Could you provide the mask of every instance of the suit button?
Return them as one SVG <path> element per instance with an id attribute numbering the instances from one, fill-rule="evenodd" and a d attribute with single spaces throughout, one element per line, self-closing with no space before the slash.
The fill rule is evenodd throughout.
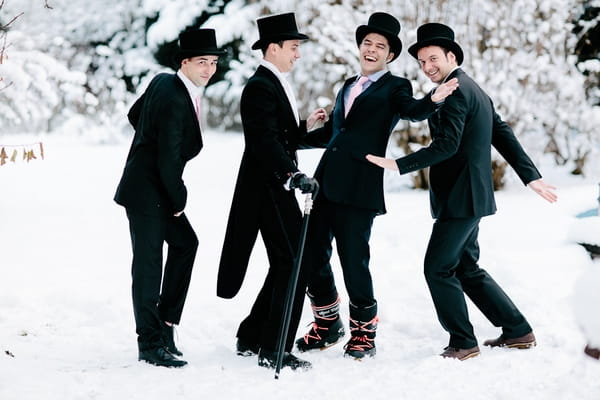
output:
<path id="1" fill-rule="evenodd" d="M 340 132 L 345 132 L 346 130 L 345 126 L 344 128 L 343 126 L 340 130 Z"/>
<path id="2" fill-rule="evenodd" d="M 337 147 L 333 147 L 331 150 L 334 152 L 337 151 L 338 148 Z"/>

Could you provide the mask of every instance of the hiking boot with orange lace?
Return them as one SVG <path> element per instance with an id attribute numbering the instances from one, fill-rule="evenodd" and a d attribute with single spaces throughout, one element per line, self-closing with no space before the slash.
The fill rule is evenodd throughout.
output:
<path id="1" fill-rule="evenodd" d="M 301 352 L 313 350 L 323 350 L 335 344 L 344 336 L 345 332 L 344 327 L 339 317 L 340 299 L 336 292 L 325 298 L 317 298 L 309 292 L 306 292 L 311 302 L 311 306 L 314 318 L 310 331 L 296 341 L 297 348 Z"/>
<path id="2" fill-rule="evenodd" d="M 300 352 L 304 352 L 312 350 L 324 350 L 334 345 L 344 336 L 345 332 L 344 327 L 339 317 L 332 321 L 323 321 L 322 319 L 316 318 L 312 325 L 310 330 L 303 337 L 298 339 L 296 342 L 297 347 Z"/>
<path id="3" fill-rule="evenodd" d="M 366 356 L 373 357 L 376 353 L 375 339 L 378 320 L 376 315 L 371 321 L 367 322 L 358 321 L 350 318 L 350 326 L 351 338 L 345 346 L 345 351 L 344 356 L 353 358 L 357 360 L 361 360 Z"/>

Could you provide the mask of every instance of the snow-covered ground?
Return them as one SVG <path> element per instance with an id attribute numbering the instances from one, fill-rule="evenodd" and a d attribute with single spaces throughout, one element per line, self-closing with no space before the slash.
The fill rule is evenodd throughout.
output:
<path id="1" fill-rule="evenodd" d="M 138 363 L 130 293 L 130 245 L 125 211 L 111 200 L 126 158 L 129 142 L 95 145 L 73 136 L 44 137 L 45 159 L 0 166 L 0 400 L 142 399 L 429 399 L 572 399 L 600 399 L 600 363 L 582 354 L 587 341 L 573 307 L 577 303 L 581 314 L 598 319 L 599 292 L 578 296 L 585 287 L 600 287 L 600 267 L 576 241 L 585 232 L 597 232 L 598 222 L 584 232 L 574 229 L 577 214 L 597 207 L 598 185 L 597 180 L 572 177 L 547 165 L 540 166 L 546 180 L 559 186 L 559 203 L 549 205 L 514 179 L 497 195 L 498 213 L 483 220 L 480 228 L 481 263 L 500 283 L 533 325 L 539 345 L 530 351 L 483 348 L 480 356 L 462 363 L 438 357 L 448 339 L 437 320 L 422 273 L 422 260 L 432 223 L 427 192 L 406 189 L 401 177 L 396 191 L 386 194 L 388 214 L 376 219 L 372 237 L 372 269 L 380 313 L 376 358 L 360 362 L 344 359 L 342 345 L 303 356 L 314 364 L 311 371 L 298 373 L 284 369 L 279 380 L 273 380 L 273 371 L 257 367 L 255 358 L 239 358 L 234 353 L 236 327 L 248 311 L 266 272 L 266 256 L 260 242 L 256 247 L 246 281 L 239 295 L 233 300 L 218 299 L 215 294 L 217 268 L 231 196 L 243 145 L 241 134 L 205 134 L 205 149 L 187 166 L 185 180 L 190 193 L 186 212 L 199 237 L 200 245 L 187 304 L 178 331 L 178 344 L 190 365 L 177 371 Z M 480 341 L 500 334 L 473 306 L 470 315 Z M 301 151 L 301 169 L 311 174 L 321 151 Z M 337 260 L 333 259 L 343 300 L 342 316 L 349 314 Z M 0 144 L 20 143 L 40 138 L 0 137 Z M 303 324 L 311 322 L 310 309 L 305 306 Z"/>

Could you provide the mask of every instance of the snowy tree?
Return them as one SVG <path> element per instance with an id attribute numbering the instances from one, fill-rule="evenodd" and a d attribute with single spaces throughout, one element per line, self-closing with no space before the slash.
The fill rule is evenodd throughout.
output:
<path id="1" fill-rule="evenodd" d="M 577 67 L 583 73 L 586 78 L 586 91 L 590 102 L 600 107 L 600 4 L 600 0 L 585 0 L 581 6 L 576 19 L 573 31 L 577 39 L 575 50 L 577 57 Z"/>
<path id="2" fill-rule="evenodd" d="M 60 130 L 62 124 L 75 122 L 84 134 L 90 119 L 102 122 L 113 130 L 117 114 L 121 120 L 130 97 L 127 89 L 137 87 L 140 83 L 140 78 L 158 68 L 145 45 L 144 26 L 145 19 L 140 8 L 140 0 L 109 0 L 102 2 L 91 2 L 60 0 L 53 0 L 50 8 L 45 7 L 42 1 L 17 2 L 13 1 L 5 3 L 5 11 L 10 15 L 23 10 L 18 27 L 10 32 L 13 45 L 9 50 L 8 62 L 3 64 L 2 76 L 14 83 L 0 94 L 0 120 L 5 132 L 24 131 L 28 132 Z"/>
<path id="3" fill-rule="evenodd" d="M 575 68 L 574 45 L 571 32 L 573 16 L 581 6 L 581 0 L 516 0 L 509 2 L 497 0 L 451 0 L 424 3 L 407 0 L 324 1 L 320 0 L 304 0 L 302 6 L 291 0 L 245 2 L 240 0 L 230 4 L 223 15 L 214 16 L 206 24 L 217 28 L 225 38 L 241 38 L 239 61 L 232 64 L 225 81 L 213 86 L 207 93 L 220 106 L 214 111 L 217 121 L 238 128 L 237 110 L 241 88 L 255 67 L 261 52 L 249 50 L 258 35 L 253 19 L 265 14 L 295 11 L 300 30 L 307 33 L 312 39 L 301 47 L 303 59 L 298 61 L 290 77 L 296 88 L 303 116 L 315 107 L 331 105 L 336 93 L 344 79 L 359 71 L 354 32 L 357 26 L 366 22 L 373 11 L 385 11 L 399 17 L 402 26 L 401 37 L 405 49 L 416 40 L 416 28 L 422 23 L 436 21 L 452 26 L 465 53 L 464 69 L 478 81 L 494 100 L 501 115 L 513 128 L 531 154 L 539 161 L 546 152 L 552 154 L 557 164 L 570 166 L 574 173 L 583 173 L 586 162 L 598 158 L 599 138 L 596 128 L 600 122 L 599 110 L 586 103 L 583 75 Z M 428 141 L 428 130 L 425 123 L 409 123 L 402 120 L 396 128 L 395 140 L 402 146 L 391 147 L 390 152 L 397 156 Z M 412 79 L 416 96 L 421 96 L 433 86 L 419 71 L 416 61 L 404 51 L 400 58 L 389 65 L 391 72 Z M 499 167 L 498 184 L 502 183 L 503 161 L 496 161 Z M 222 110 L 230 117 L 223 118 Z"/>
<path id="4" fill-rule="evenodd" d="M 439 21 L 452 26 L 465 52 L 464 69 L 490 94 L 503 118 L 507 120 L 537 162 L 551 154 L 556 164 L 568 166 L 574 173 L 591 173 L 600 170 L 599 111 L 586 98 L 585 87 L 598 67 L 597 55 L 585 60 L 580 58 L 582 47 L 598 28 L 598 0 L 442 0 L 434 2 L 416 2 L 412 0 L 303 0 L 107 0 L 100 2 L 77 0 L 51 0 L 52 9 L 44 8 L 44 0 L 6 0 L 0 16 L 0 27 L 22 11 L 19 23 L 10 31 L 11 45 L 0 68 L 0 76 L 13 85 L 0 92 L 0 122 L 4 132 L 60 131 L 64 123 L 75 124 L 83 134 L 89 135 L 89 121 L 106 126 L 101 140 L 106 140 L 126 126 L 126 109 L 157 72 L 173 66 L 171 62 L 179 32 L 191 27 L 211 27 L 216 29 L 218 43 L 231 51 L 222 60 L 218 74 L 206 91 L 209 126 L 240 130 L 239 99 L 243 86 L 258 64 L 261 54 L 249 48 L 258 37 L 255 19 L 268 14 L 295 11 L 299 28 L 312 38 L 301 47 L 302 58 L 290 74 L 303 116 L 319 105 L 330 108 L 341 83 L 359 70 L 358 51 L 354 34 L 357 26 L 366 23 L 372 11 L 387 11 L 401 20 L 404 50 L 398 59 L 389 65 L 391 72 L 412 80 L 415 96 L 420 97 L 432 87 L 406 49 L 416 38 L 416 29 L 422 22 Z M 426 124 L 401 121 L 396 128 L 390 153 L 399 156 L 427 142 L 429 136 Z M 496 156 L 498 183 L 502 178 L 503 162 Z M 592 85 L 589 93 L 597 93 L 597 86 Z M 418 177 L 426 184 L 426 175 Z"/>

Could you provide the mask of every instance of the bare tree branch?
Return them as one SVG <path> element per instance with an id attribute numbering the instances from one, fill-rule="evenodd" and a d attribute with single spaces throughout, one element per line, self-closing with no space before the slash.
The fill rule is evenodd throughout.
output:
<path id="1" fill-rule="evenodd" d="M 0 26 L 0 31 L 5 32 L 8 30 L 9 25 L 10 25 L 17 19 L 25 13 L 23 12 L 22 12 L 16 16 L 7 23 L 7 24 Z M 4 3 L 0 4 L 0 8 L 1 10 L 3 4 Z"/>
<path id="2" fill-rule="evenodd" d="M 2 64 L 4 60 L 5 56 L 5 51 L 7 47 L 6 40 L 7 33 L 11 24 L 21 16 L 25 13 L 21 12 L 21 13 L 11 19 L 8 23 L 4 25 L 0 25 L 0 41 L 2 42 L 0 45 L 0 64 Z M 0 88 L 0 91 L 5 89 L 13 84 L 10 81 L 9 83 Z M 0 9 L 2 9 L 4 5 L 4 0 L 0 0 Z M 0 83 L 4 80 L 0 75 Z"/>

